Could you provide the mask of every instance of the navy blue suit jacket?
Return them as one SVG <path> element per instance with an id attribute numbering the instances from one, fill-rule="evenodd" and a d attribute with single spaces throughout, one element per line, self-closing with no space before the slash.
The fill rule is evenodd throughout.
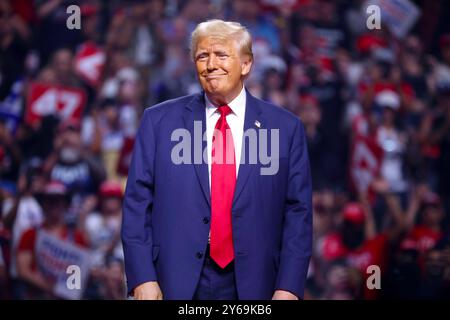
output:
<path id="1" fill-rule="evenodd" d="M 210 227 L 210 193 L 207 163 L 187 164 L 174 164 L 171 159 L 172 148 L 181 141 L 171 141 L 172 131 L 184 127 L 194 138 L 194 121 L 202 124 L 202 133 L 206 130 L 204 94 L 200 93 L 164 102 L 145 110 L 136 138 L 124 197 L 122 235 L 128 291 L 147 281 L 158 281 L 165 299 L 192 299 L 202 268 Z M 248 160 L 240 163 L 232 210 L 232 228 L 235 253 L 235 275 L 239 299 L 271 299 L 275 289 L 284 289 L 302 298 L 312 245 L 311 181 L 306 139 L 303 125 L 297 117 L 281 108 L 255 98 L 247 92 L 247 96 L 244 129 L 279 129 L 279 169 L 276 175 L 260 175 L 260 169 L 269 165 L 250 163 L 248 148 L 242 155 Z M 202 150 L 207 147 L 200 135 Z M 195 142 L 191 142 L 192 159 Z"/>

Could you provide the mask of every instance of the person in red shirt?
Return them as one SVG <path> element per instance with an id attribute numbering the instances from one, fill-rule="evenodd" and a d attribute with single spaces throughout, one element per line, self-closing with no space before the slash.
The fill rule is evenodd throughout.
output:
<path id="1" fill-rule="evenodd" d="M 440 197 L 429 189 L 427 185 L 420 185 L 417 189 L 415 195 L 411 200 L 410 209 L 406 214 L 405 223 L 406 234 L 400 245 L 403 246 L 408 245 L 414 248 L 418 255 L 417 262 L 423 274 L 425 272 L 427 255 L 443 237 L 442 222 L 445 217 L 445 212 Z"/>
<path id="2" fill-rule="evenodd" d="M 383 183 L 377 183 L 374 187 L 377 191 L 383 194 L 386 202 L 388 211 L 392 218 L 393 222 L 387 230 L 377 233 L 374 217 L 366 195 L 360 195 L 359 202 L 350 202 L 342 209 L 342 225 L 338 232 L 332 233 L 325 237 L 321 245 L 321 252 L 322 258 L 326 264 L 332 264 L 338 261 L 344 261 L 349 270 L 359 270 L 363 287 L 362 296 L 365 299 L 376 299 L 379 295 L 378 290 L 371 290 L 366 285 L 366 279 L 372 274 L 368 268 L 373 265 L 379 267 L 382 276 L 387 269 L 387 263 L 389 244 L 399 237 L 403 229 L 404 224 L 400 209 L 399 200 L 395 195 L 387 192 L 387 186 Z"/>
<path id="3" fill-rule="evenodd" d="M 367 230 L 371 228 L 367 226 L 368 222 L 371 218 L 367 218 L 364 208 L 358 202 L 350 202 L 344 208 L 342 212 L 343 223 L 340 231 L 336 233 L 328 235 L 324 240 L 322 249 L 323 257 L 329 261 L 345 257 L 351 266 L 365 273 L 368 266 L 374 264 L 381 264 L 383 255 L 382 252 L 385 246 L 386 238 L 386 234 L 376 234 L 375 230 Z"/>
<path id="4" fill-rule="evenodd" d="M 58 182 L 51 182 L 46 185 L 42 198 L 42 204 L 45 217 L 43 225 L 39 228 L 35 228 L 25 231 L 20 240 L 17 252 L 17 266 L 19 278 L 23 280 L 26 288 L 24 298 L 51 298 L 54 284 L 52 280 L 45 276 L 39 269 L 36 262 L 35 247 L 38 233 L 42 230 L 62 240 L 71 242 L 82 247 L 86 247 L 88 245 L 79 231 L 70 229 L 65 225 L 64 218 L 70 199 L 65 186 Z"/>

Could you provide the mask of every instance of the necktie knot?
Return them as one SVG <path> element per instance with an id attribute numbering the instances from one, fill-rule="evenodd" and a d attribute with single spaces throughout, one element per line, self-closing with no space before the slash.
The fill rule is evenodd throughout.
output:
<path id="1" fill-rule="evenodd" d="M 226 117 L 228 114 L 232 113 L 232 109 L 227 105 L 221 105 L 223 106 L 219 106 L 217 109 L 221 115 L 222 117 Z"/>

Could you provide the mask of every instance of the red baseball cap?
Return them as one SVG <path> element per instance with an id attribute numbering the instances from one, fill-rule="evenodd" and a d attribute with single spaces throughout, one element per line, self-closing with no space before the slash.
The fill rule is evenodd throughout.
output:
<path id="1" fill-rule="evenodd" d="M 91 16 L 96 15 L 99 10 L 97 6 L 92 4 L 83 4 L 80 11 L 82 16 L 86 17 L 90 17 Z"/>
<path id="2" fill-rule="evenodd" d="M 43 192 L 44 195 L 49 196 L 66 196 L 68 192 L 66 186 L 62 183 L 58 181 L 51 181 L 45 185 Z"/>
<path id="3" fill-rule="evenodd" d="M 417 244 L 415 240 L 411 238 L 407 237 L 408 238 L 403 239 L 400 244 L 399 249 L 402 250 L 417 250 Z"/>
<path id="4" fill-rule="evenodd" d="M 119 182 L 111 180 L 107 180 L 109 181 L 106 181 L 101 184 L 99 193 L 101 197 L 115 197 L 122 198 L 123 195 L 122 186 Z"/>
<path id="5" fill-rule="evenodd" d="M 373 50 L 377 48 L 384 48 L 388 47 L 388 42 L 380 36 L 368 33 L 361 36 L 357 39 L 357 48 L 360 53 L 369 53 Z"/>
<path id="6" fill-rule="evenodd" d="M 360 204 L 356 202 L 349 202 L 343 209 L 343 219 L 351 222 L 355 224 L 363 224 L 365 221 L 365 214 L 364 210 Z"/>

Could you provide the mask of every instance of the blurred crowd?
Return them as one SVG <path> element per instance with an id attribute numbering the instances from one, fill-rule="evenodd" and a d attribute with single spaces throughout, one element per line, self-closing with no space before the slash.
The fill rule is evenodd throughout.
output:
<path id="1" fill-rule="evenodd" d="M 39 268 L 40 258 L 36 254 L 39 233 L 43 232 L 90 252 L 88 277 L 82 299 L 124 299 L 126 293 L 120 237 L 121 205 L 134 136 L 144 109 L 164 100 L 200 91 L 189 53 L 189 35 L 199 22 L 212 18 L 238 21 L 248 27 L 253 37 L 254 67 L 245 85 L 252 94 L 289 110 L 301 118 L 306 128 L 313 181 L 314 248 L 306 288 L 306 299 L 450 298 L 450 39 L 449 4 L 445 1 L 414 1 L 421 14 L 408 33 L 399 38 L 381 19 L 381 29 L 369 30 L 366 23 L 365 1 L 297 0 L 100 0 L 94 1 L 36 0 L 0 1 L 0 297 L 5 299 L 58 298 L 54 279 Z M 68 116 L 63 94 L 50 96 L 44 103 L 35 103 L 36 83 L 46 90 L 70 90 L 84 97 L 79 111 Z M 76 4 L 80 7 L 81 29 L 67 27 L 67 6 Z M 381 279 L 375 277 L 371 266 L 379 267 Z M 30 115 L 33 108 L 40 112 L 38 117 Z M 44 112 L 49 103 L 55 108 Z"/>

